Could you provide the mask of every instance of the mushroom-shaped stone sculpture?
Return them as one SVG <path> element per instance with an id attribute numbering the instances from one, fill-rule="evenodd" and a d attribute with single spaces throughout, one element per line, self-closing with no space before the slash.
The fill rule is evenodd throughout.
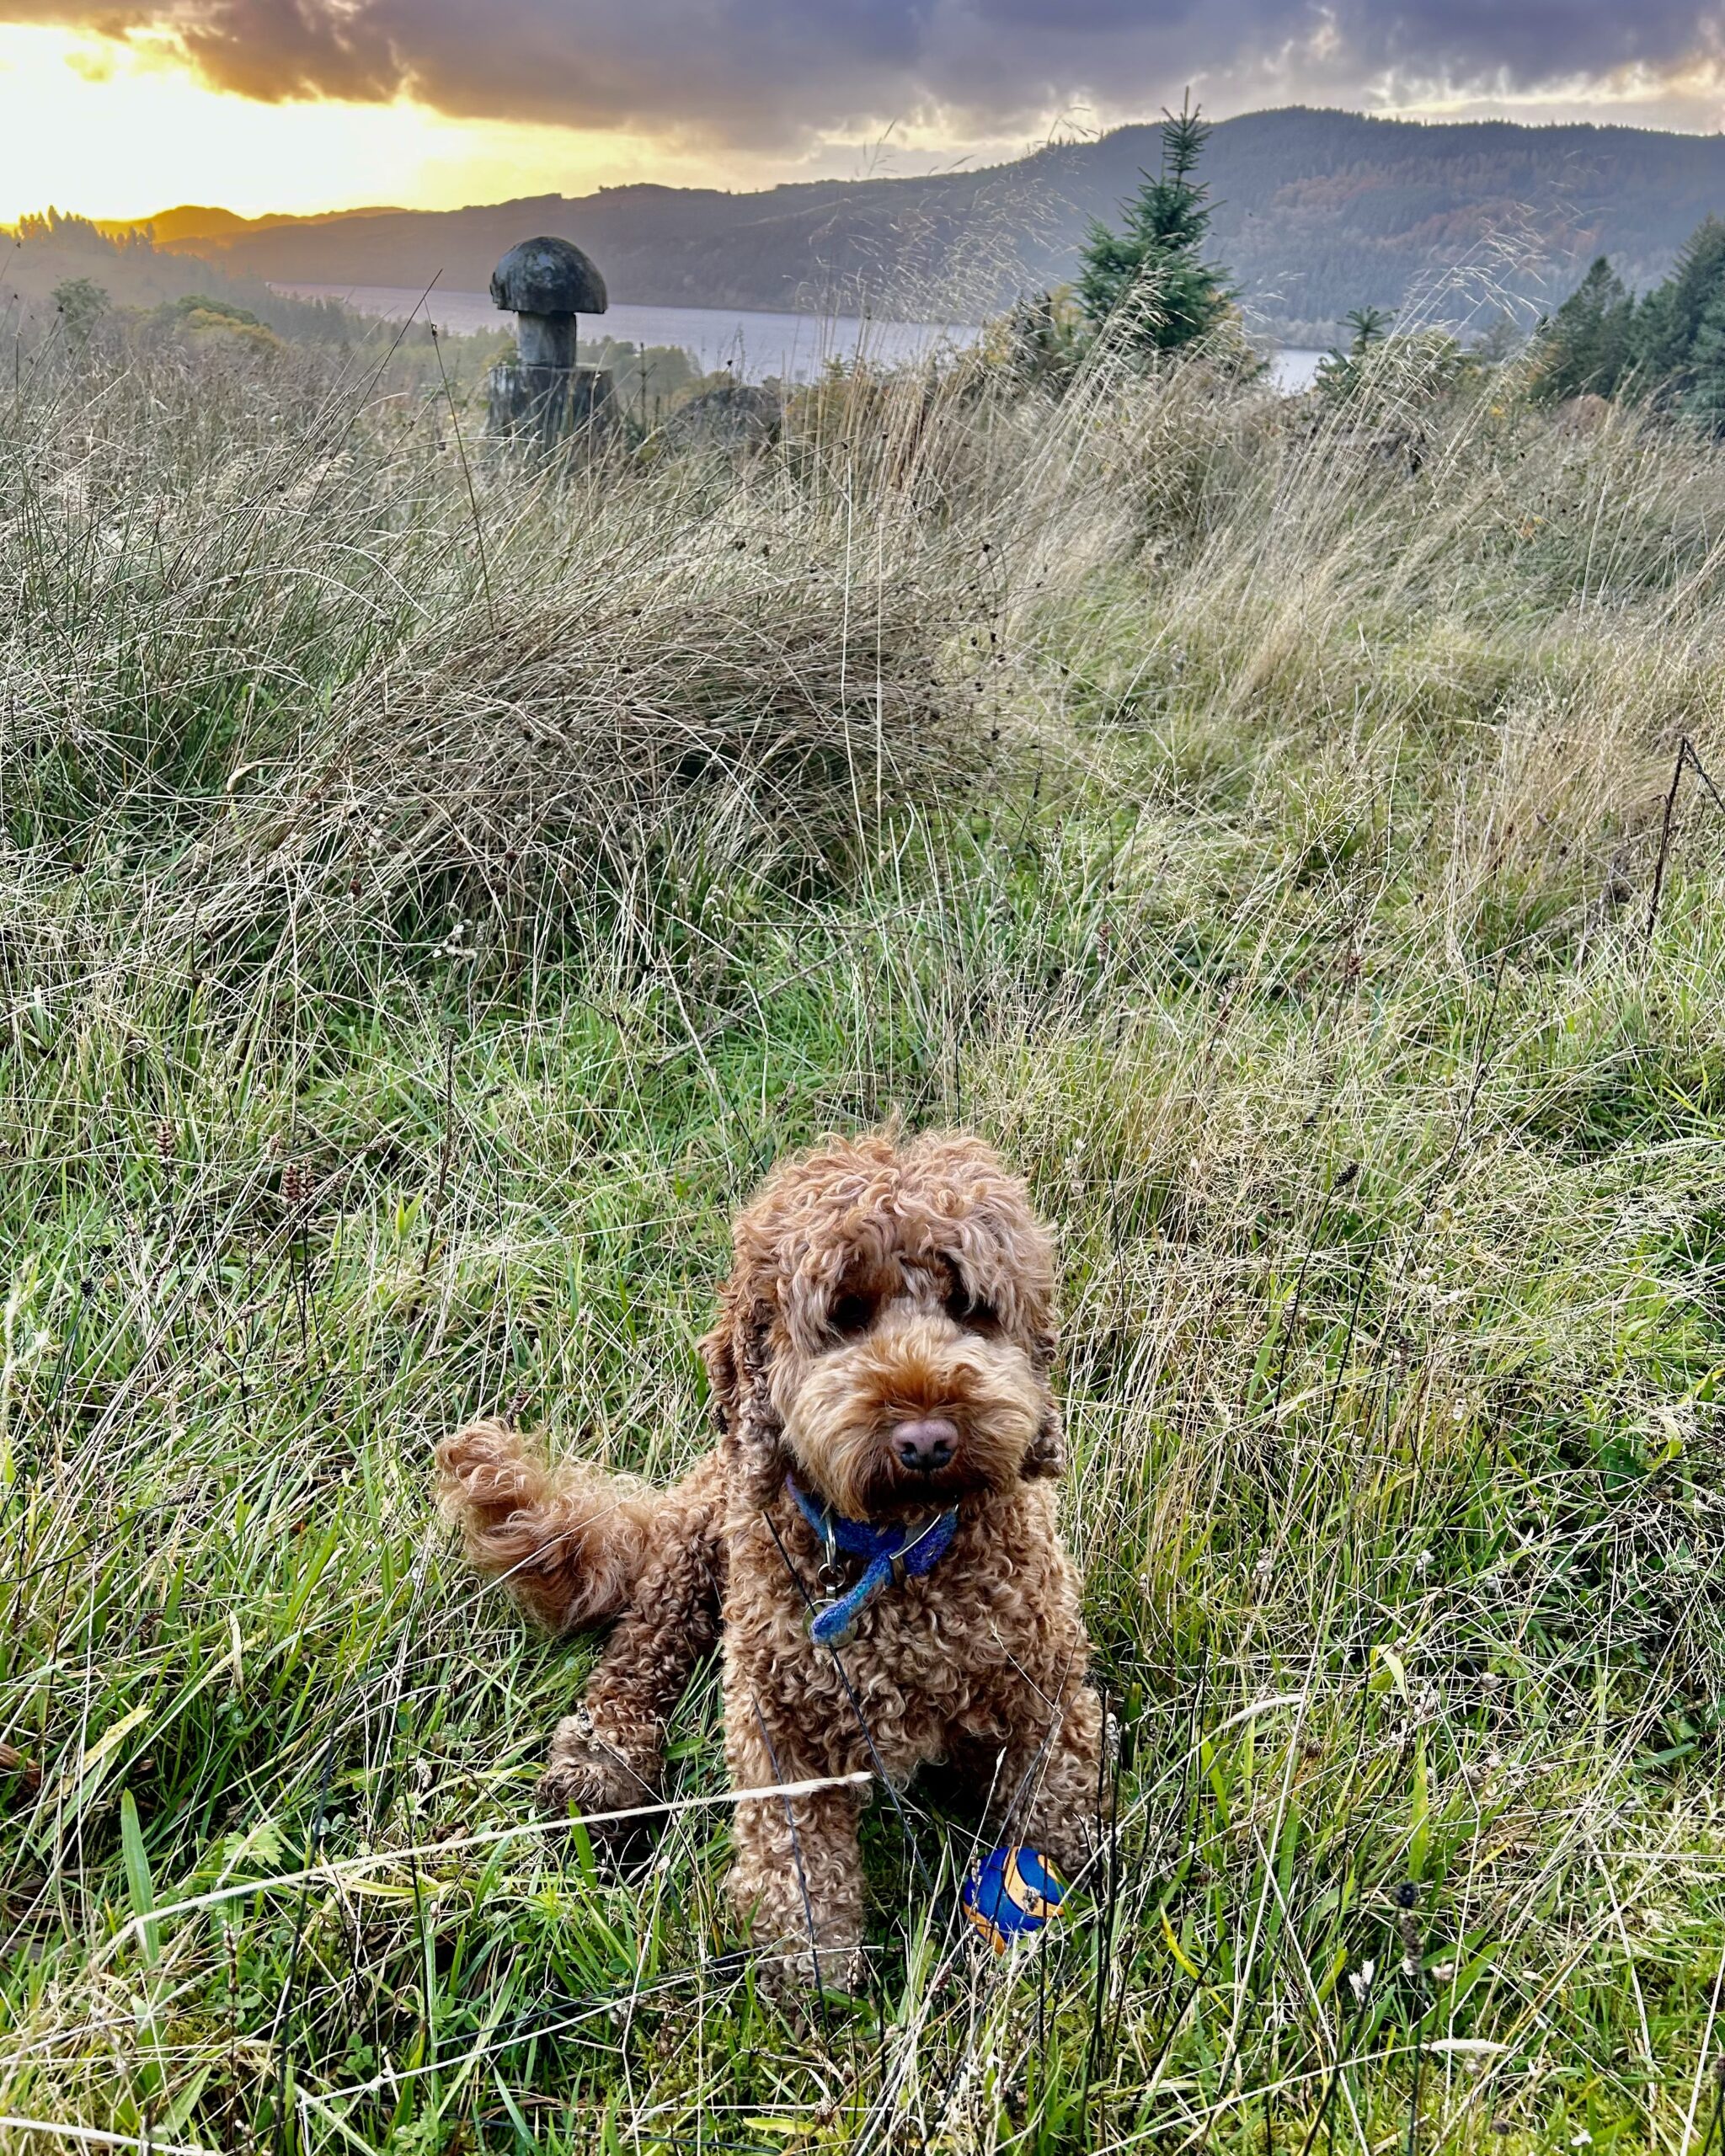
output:
<path id="1" fill-rule="evenodd" d="M 603 279 L 592 260 L 570 241 L 543 236 L 518 243 L 502 258 L 493 274 L 489 291 L 496 307 L 517 313 L 519 361 L 525 367 L 572 368 L 576 360 L 576 316 L 606 312 L 609 300 Z"/>

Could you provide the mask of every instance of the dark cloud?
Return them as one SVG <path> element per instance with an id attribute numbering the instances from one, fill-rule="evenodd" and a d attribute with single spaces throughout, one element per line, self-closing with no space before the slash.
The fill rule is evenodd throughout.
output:
<path id="1" fill-rule="evenodd" d="M 1349 42 L 1361 55 L 1461 80 L 1499 70 L 1515 85 L 1530 87 L 1576 75 L 1595 75 L 1638 63 L 1660 69 L 1712 47 L 1717 35 L 1718 12 L 1690 6 L 1627 6 L 1621 0 L 1576 4 L 1576 0 L 1447 0 L 1420 8 L 1376 8 L 1363 4 L 1348 9 Z"/>
<path id="2" fill-rule="evenodd" d="M 880 129 L 893 120 L 936 120 L 948 134 L 1001 135 L 1065 108 L 1152 109 L 1194 81 L 1213 104 L 1314 96 L 1356 102 L 1375 84 L 1507 95 L 1638 66 L 1658 75 L 1722 50 L 1720 10 L 1656 1 L 1631 8 L 1621 0 L 134 0 L 102 15 L 68 0 L 0 0 L 0 20 L 74 20 L 113 31 L 170 29 L 211 82 L 254 99 L 321 97 L 376 102 L 405 94 L 453 115 L 642 129 L 777 152 L 831 130 Z"/>
<path id="3" fill-rule="evenodd" d="M 918 77 L 933 33 L 937 0 L 498 0 L 482 7 L 465 0 L 195 0 L 173 19 L 189 55 L 209 80 L 253 97 L 388 97 L 405 93 L 448 113 L 586 125 L 634 125 L 738 136 L 760 127 L 776 137 L 900 106 L 925 93 Z"/>

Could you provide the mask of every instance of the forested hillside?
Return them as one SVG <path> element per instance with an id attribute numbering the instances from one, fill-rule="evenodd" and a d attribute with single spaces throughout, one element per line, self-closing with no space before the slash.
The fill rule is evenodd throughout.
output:
<path id="1" fill-rule="evenodd" d="M 531 229 L 566 232 L 601 261 L 614 297 L 630 302 L 776 307 L 870 302 L 883 309 L 938 314 L 978 313 L 1021 289 L 1066 278 L 1091 217 L 1110 216 L 1157 153 L 1155 128 L 1124 128 L 1097 141 L 1054 145 L 1012 165 L 939 177 L 795 184 L 753 195 L 631 185 L 571 200 L 552 195 L 444 213 L 396 211 L 225 227 L 208 211 L 158 234 L 165 243 L 280 281 L 482 288 L 498 255 Z M 1565 295 L 1595 255 L 1609 253 L 1632 286 L 1665 275 L 1681 242 L 1708 211 L 1725 211 L 1725 139 L 1589 126 L 1533 128 L 1503 123 L 1433 125 L 1296 108 L 1241 116 L 1216 126 L 1205 157 L 1215 202 L 1214 245 L 1264 325 L 1286 334 L 1327 330 L 1348 309 L 1366 303 L 1461 323 L 1493 312 L 1506 295 L 1543 306 Z"/>
<path id="2" fill-rule="evenodd" d="M 104 232 L 86 219 L 51 211 L 24 219 L 13 232 L 0 228 L 0 325 L 53 309 L 55 290 L 75 280 L 88 280 L 116 307 L 155 307 L 200 292 L 254 312 L 286 331 L 326 333 L 337 310 L 315 311 L 276 294 L 242 260 L 210 260 L 153 245 L 146 235 Z"/>

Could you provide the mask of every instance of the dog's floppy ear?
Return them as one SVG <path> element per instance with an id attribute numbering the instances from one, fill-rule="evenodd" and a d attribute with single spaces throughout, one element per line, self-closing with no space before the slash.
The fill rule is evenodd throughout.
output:
<path id="1" fill-rule="evenodd" d="M 1055 1402 L 1050 1397 L 1046 1400 L 1036 1433 L 1024 1455 L 1019 1472 L 1023 1480 L 1058 1479 L 1065 1470 L 1065 1450 L 1062 1424 Z"/>
<path id="2" fill-rule="evenodd" d="M 710 1406 L 722 1436 L 734 1428 L 738 1411 L 739 1374 L 727 1295 L 722 1291 L 720 1313 L 715 1326 L 696 1343 L 708 1376 Z"/>
<path id="3" fill-rule="evenodd" d="M 720 1291 L 720 1312 L 716 1326 L 698 1344 L 708 1375 L 713 1403 L 726 1449 L 734 1456 L 751 1501 L 764 1505 L 777 1494 L 789 1470 L 778 1418 L 772 1406 L 767 1380 L 768 1340 L 772 1310 L 740 1262 Z"/>
<path id="4" fill-rule="evenodd" d="M 1045 1301 L 1033 1323 L 1029 1346 L 1032 1360 L 1043 1387 L 1044 1402 L 1038 1428 L 1025 1454 L 1020 1470 L 1023 1480 L 1057 1479 L 1064 1474 L 1066 1463 L 1063 1426 L 1059 1408 L 1049 1384 L 1049 1374 L 1058 1344 L 1058 1334 Z"/>

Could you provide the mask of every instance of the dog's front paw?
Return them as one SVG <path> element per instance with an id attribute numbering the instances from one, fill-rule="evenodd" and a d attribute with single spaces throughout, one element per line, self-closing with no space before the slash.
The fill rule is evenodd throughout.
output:
<path id="1" fill-rule="evenodd" d="M 555 1817 L 580 1815 L 592 1836 L 613 1842 L 628 1839 L 651 1822 L 638 1817 L 617 1818 L 607 1816 L 656 1804 L 660 1795 L 656 1780 L 638 1769 L 621 1750 L 606 1742 L 595 1731 L 591 1717 L 583 1710 L 561 1721 L 553 1737 L 547 1769 L 537 1788 L 540 1807 Z"/>
<path id="2" fill-rule="evenodd" d="M 756 1988 L 798 2025 L 823 1994 L 859 1996 L 867 1988 L 867 1955 L 861 1943 L 834 1943 L 811 1949 L 806 1938 L 799 1943 L 788 1940 L 757 1953 L 755 1962 Z"/>

